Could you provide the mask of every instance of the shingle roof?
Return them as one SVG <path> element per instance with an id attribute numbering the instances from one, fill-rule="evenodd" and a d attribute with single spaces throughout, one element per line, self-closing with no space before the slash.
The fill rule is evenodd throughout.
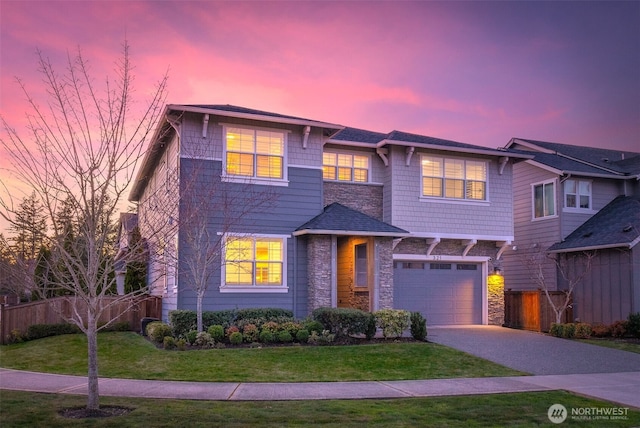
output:
<path id="1" fill-rule="evenodd" d="M 573 232 L 563 241 L 550 246 L 549 251 L 556 252 L 576 251 L 584 249 L 590 249 L 633 246 L 640 238 L 640 197 L 619 196 L 611 202 Z"/>
<path id="2" fill-rule="evenodd" d="M 342 130 L 332 137 L 332 140 L 345 141 L 368 143 L 374 145 L 383 140 L 386 139 L 388 134 L 370 131 L 356 128 L 347 127 Z"/>
<path id="3" fill-rule="evenodd" d="M 534 161 L 536 161 L 559 170 L 565 171 L 585 173 L 620 175 L 636 174 L 640 172 L 640 153 L 635 152 L 578 146 L 519 138 L 516 138 L 516 145 L 518 141 L 528 143 L 539 147 L 543 149 L 552 151 L 555 153 L 544 153 L 526 149 L 518 150 L 524 153 L 531 153 L 535 155 Z"/>
<path id="4" fill-rule="evenodd" d="M 300 120 L 307 121 L 316 121 L 314 120 L 270 112 L 253 109 L 237 106 L 226 104 L 188 104 L 184 106 L 193 107 L 207 109 L 217 110 L 229 112 L 250 114 L 257 115 L 273 117 L 278 118 L 284 118 Z"/>
<path id="5" fill-rule="evenodd" d="M 347 207 L 338 203 L 332 203 L 324 208 L 323 212 L 310 220 L 297 229 L 295 235 L 299 235 L 308 233 L 313 234 L 340 234 L 359 235 L 382 236 L 408 236 L 409 232 L 376 219 L 365 214 Z"/>

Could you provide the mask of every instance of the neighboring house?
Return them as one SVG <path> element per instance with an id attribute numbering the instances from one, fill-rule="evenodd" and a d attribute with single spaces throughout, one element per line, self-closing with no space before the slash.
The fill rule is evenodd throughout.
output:
<path id="1" fill-rule="evenodd" d="M 537 289 L 527 265 L 531 254 L 537 252 L 548 253 L 557 257 L 570 278 L 577 278 L 579 269 L 584 269 L 587 252 L 596 252 L 591 268 L 573 291 L 573 316 L 580 321 L 594 323 L 609 323 L 627 318 L 628 314 L 640 311 L 640 223 L 640 153 L 584 147 L 514 138 L 506 145 L 507 149 L 529 154 L 534 158 L 514 166 L 515 251 L 505 254 L 505 288 L 517 290 Z M 567 290 L 567 282 L 554 262 L 547 260 L 542 267 L 549 290 Z"/>
<path id="2" fill-rule="evenodd" d="M 137 215 L 134 213 L 120 213 L 119 228 L 117 238 L 118 247 L 115 257 L 114 263 L 117 293 L 121 295 L 125 294 L 125 278 L 127 269 L 127 260 L 130 248 L 129 247 L 133 232 L 137 225 Z"/>
<path id="3" fill-rule="evenodd" d="M 292 310 L 297 317 L 304 317 L 317 307 L 349 307 L 372 311 L 384 308 L 397 308 L 423 312 L 429 324 L 501 324 L 500 303 L 490 308 L 486 276 L 500 265 L 501 256 L 513 242 L 512 164 L 531 156 L 395 131 L 387 134 L 367 131 L 329 123 L 227 105 L 168 105 L 140 168 L 129 199 L 138 203 L 138 224 L 154 255 L 149 262 L 149 282 L 155 293 L 163 296 L 163 319 L 174 309 L 195 309 L 196 299 L 185 265 L 203 252 L 189 242 L 196 224 L 206 220 L 205 235 L 224 244 L 216 259 L 202 307 L 206 310 L 252 307 L 279 307 Z M 211 202 L 224 201 L 215 208 L 194 210 L 188 202 L 198 198 Z M 254 204 L 263 196 L 268 203 Z"/>

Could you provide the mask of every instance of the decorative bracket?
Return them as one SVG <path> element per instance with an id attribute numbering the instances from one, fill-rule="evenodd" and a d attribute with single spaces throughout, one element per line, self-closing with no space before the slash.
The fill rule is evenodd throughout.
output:
<path id="1" fill-rule="evenodd" d="M 406 148 L 406 157 L 405 162 L 406 166 L 410 166 L 411 159 L 415 150 L 415 147 L 411 146 L 410 146 Z"/>
<path id="2" fill-rule="evenodd" d="M 462 256 L 465 257 L 468 253 L 477 243 L 477 239 L 470 239 L 465 242 L 466 244 L 466 246 L 463 252 Z"/>
<path id="3" fill-rule="evenodd" d="M 209 119 L 209 114 L 204 114 L 203 117 L 202 137 L 202 138 L 206 138 L 207 136 L 207 131 Z"/>
<path id="4" fill-rule="evenodd" d="M 499 158 L 499 175 L 503 175 L 504 170 L 506 166 L 510 159 L 509 158 L 509 157 L 504 156 Z"/>
<path id="5" fill-rule="evenodd" d="M 500 248 L 497 253 L 496 258 L 496 260 L 499 260 L 506 249 L 511 245 L 512 241 L 498 241 L 497 243 L 496 241 L 496 246 Z"/>
<path id="6" fill-rule="evenodd" d="M 426 241 L 429 246 L 426 253 L 427 256 L 430 256 L 432 252 L 435 248 L 441 241 L 442 240 L 438 237 L 434 238 L 427 238 Z"/>
<path id="7" fill-rule="evenodd" d="M 383 162 L 386 167 L 388 166 L 388 159 L 387 155 L 388 153 L 388 149 L 384 148 L 378 148 L 377 147 L 376 152 Z"/>
<path id="8" fill-rule="evenodd" d="M 312 128 L 308 125 L 304 127 L 303 140 L 303 149 L 306 149 L 307 147 L 308 139 L 311 129 Z"/>

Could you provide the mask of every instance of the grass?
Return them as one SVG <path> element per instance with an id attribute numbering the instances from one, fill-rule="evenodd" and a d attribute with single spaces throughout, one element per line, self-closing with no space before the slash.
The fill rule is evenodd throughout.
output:
<path id="1" fill-rule="evenodd" d="M 635 341 L 611 339 L 581 339 L 577 341 L 585 343 L 626 351 L 636 353 L 640 353 L 640 341 Z"/>
<path id="2" fill-rule="evenodd" d="M 429 343 L 396 343 L 349 346 L 300 346 L 261 348 L 217 349 L 190 351 L 167 351 L 159 349 L 137 334 L 128 331 L 99 334 L 99 372 L 101 377 L 222 382 L 293 382 L 393 380 L 501 376 L 516 376 L 522 373 L 440 345 Z M 63 374 L 86 375 L 87 369 L 86 337 L 82 335 L 64 335 L 0 347 L 0 365 L 6 368 Z"/>
<path id="3" fill-rule="evenodd" d="M 31 427 L 36 426 L 59 427 L 171 427 L 182 426 L 187 423 L 191 427 L 317 426 L 334 427 L 432 427 L 541 426 L 552 426 L 546 414 L 552 404 L 559 403 L 565 406 L 571 414 L 571 408 L 613 407 L 608 403 L 586 398 L 559 391 L 509 394 L 382 400 L 343 400 L 309 401 L 219 402 L 180 400 L 136 399 L 134 403 L 130 399 L 106 397 L 101 398 L 101 405 L 113 405 L 134 408 L 128 415 L 101 419 L 72 420 L 63 418 L 56 413 L 64 408 L 85 406 L 85 399 L 79 396 L 0 391 L 0 398 L 3 426 L 10 427 Z M 594 426 L 623 427 L 640 425 L 640 411 L 628 411 L 626 420 L 585 422 L 568 418 L 561 426 Z"/>

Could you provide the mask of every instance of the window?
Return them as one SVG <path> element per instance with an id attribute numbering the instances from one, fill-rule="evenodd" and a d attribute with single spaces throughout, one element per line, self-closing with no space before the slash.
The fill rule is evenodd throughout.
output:
<path id="1" fill-rule="evenodd" d="M 421 160 L 422 170 L 422 196 L 451 199 L 480 200 L 486 200 L 487 164 L 483 161 L 474 161 L 458 159 L 452 159 L 429 156 L 423 156 Z"/>
<path id="2" fill-rule="evenodd" d="M 569 179 L 564 182 L 565 208 L 587 209 L 587 210 L 591 209 L 591 181 Z"/>
<path id="3" fill-rule="evenodd" d="M 285 136 L 284 132 L 228 127 L 225 131 L 226 150 L 225 159 L 225 171 L 227 175 L 271 179 L 284 179 L 284 150 Z"/>
<path id="4" fill-rule="evenodd" d="M 284 270 L 285 238 L 263 237 L 228 237 L 226 241 L 224 260 L 224 285 L 230 287 L 249 288 L 255 290 L 266 287 L 281 287 L 285 285 L 283 276 Z"/>
<path id="5" fill-rule="evenodd" d="M 368 287 L 367 262 L 367 244 L 360 244 L 355 246 L 355 287 Z"/>
<path id="6" fill-rule="evenodd" d="M 479 265 L 473 264 L 462 264 L 458 263 L 456 268 L 458 269 L 456 270 L 477 270 L 478 266 Z"/>
<path id="7" fill-rule="evenodd" d="M 369 182 L 369 157 L 365 155 L 359 155 L 343 153 L 339 153 L 323 152 L 323 176 L 324 180 L 348 181 L 355 182 Z"/>
<path id="8" fill-rule="evenodd" d="M 555 191 L 554 180 L 542 183 L 532 185 L 533 191 L 533 212 L 534 218 L 538 218 L 551 217 L 556 215 L 555 210 Z"/>
<path id="9" fill-rule="evenodd" d="M 452 266 L 452 264 L 448 263 L 430 263 L 430 269 L 433 270 L 451 270 Z"/>

